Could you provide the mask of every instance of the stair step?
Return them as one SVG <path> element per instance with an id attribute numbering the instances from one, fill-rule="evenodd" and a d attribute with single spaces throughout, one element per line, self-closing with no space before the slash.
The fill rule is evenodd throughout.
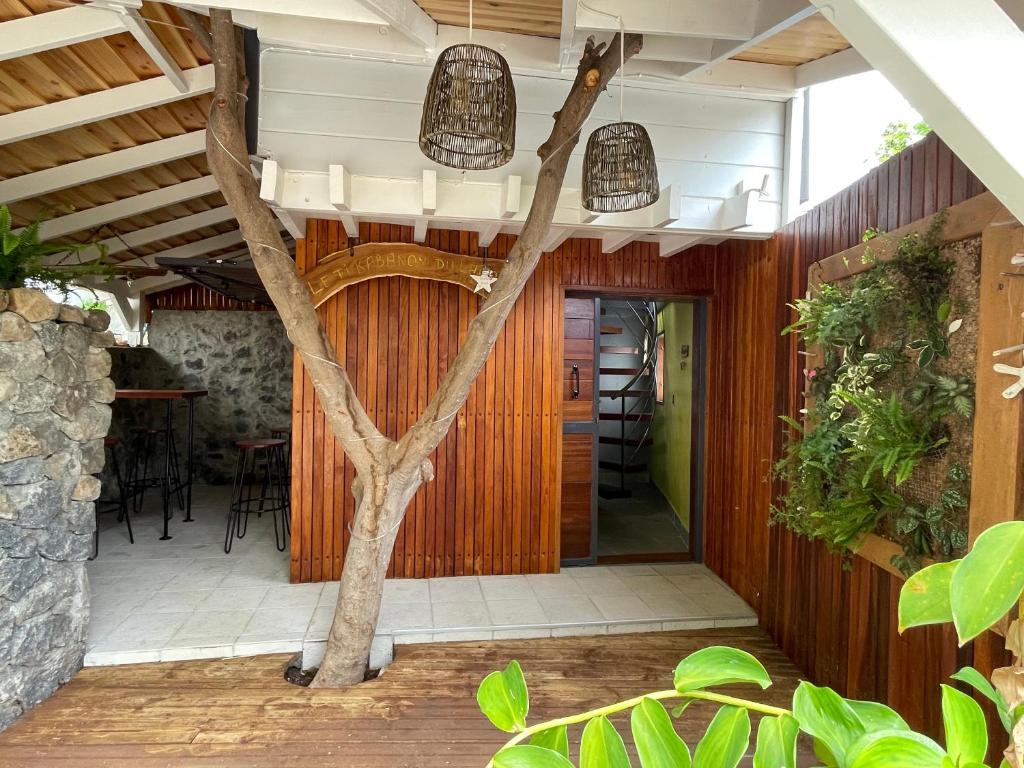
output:
<path id="1" fill-rule="evenodd" d="M 653 438 L 649 436 L 644 438 L 623 438 L 611 436 L 599 436 L 599 444 L 621 445 L 636 446 L 648 446 L 653 445 Z"/>
<path id="2" fill-rule="evenodd" d="M 653 390 L 629 390 L 621 393 L 623 396 L 636 398 L 649 396 L 653 394 Z M 603 389 L 598 392 L 601 397 L 615 397 L 620 394 L 621 390 L 615 389 Z"/>
<path id="3" fill-rule="evenodd" d="M 619 335 L 623 333 L 623 328 L 618 326 L 606 325 L 602 325 L 600 328 L 600 333 L 606 335 Z"/>
<path id="4" fill-rule="evenodd" d="M 610 345 L 612 346 L 600 346 L 600 352 L 604 354 L 625 354 L 636 355 L 640 353 L 638 347 Z"/>
<path id="5" fill-rule="evenodd" d="M 634 375 L 643 371 L 647 371 L 650 366 L 645 366 L 644 368 L 626 367 L 599 367 L 599 374 L 614 375 Z"/>
<path id="6" fill-rule="evenodd" d="M 624 415 L 620 413 L 601 413 L 599 416 L 600 420 L 609 421 L 631 421 L 635 422 L 640 421 L 650 421 L 654 415 L 649 413 L 628 413 Z"/>
<path id="7" fill-rule="evenodd" d="M 647 471 L 647 463 L 627 463 L 625 466 L 625 473 L 635 473 Z M 618 471 L 622 465 L 617 461 L 609 461 L 603 460 L 599 462 L 600 468 L 609 470 Z"/>

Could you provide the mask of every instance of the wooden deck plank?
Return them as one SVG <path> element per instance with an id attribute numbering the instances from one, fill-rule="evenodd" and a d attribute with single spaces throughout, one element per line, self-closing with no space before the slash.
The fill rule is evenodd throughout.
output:
<path id="1" fill-rule="evenodd" d="M 307 766 L 418 768 L 481 766 L 505 739 L 479 714 L 473 696 L 482 676 L 516 658 L 522 663 L 531 692 L 531 723 L 671 686 L 672 668 L 686 654 L 707 645 L 732 645 L 752 652 L 765 664 L 776 683 L 761 700 L 786 707 L 799 677 L 797 671 L 758 629 L 724 629 L 687 632 L 399 646 L 396 660 L 380 678 L 349 690 L 307 690 L 290 685 L 281 676 L 289 655 L 150 664 L 85 669 L 53 697 L 0 735 L 0 765 L 7 767 L 49 765 L 85 768 L 104 766 L 280 766 L 293 759 Z M 692 746 L 715 710 L 698 703 L 690 707 L 681 723 L 683 736 Z M 762 697 L 754 688 L 734 685 L 735 694 Z M 616 718 L 628 742 L 628 718 Z"/>

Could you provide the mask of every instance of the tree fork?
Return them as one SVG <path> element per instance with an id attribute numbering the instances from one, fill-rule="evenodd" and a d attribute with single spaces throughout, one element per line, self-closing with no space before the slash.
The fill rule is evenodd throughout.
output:
<path id="1" fill-rule="evenodd" d="M 207 130 L 207 150 L 211 171 L 238 221 L 258 273 L 313 384 L 333 433 L 357 472 L 352 491 L 357 506 L 349 546 L 345 554 L 341 588 L 323 662 L 312 686 L 337 688 L 364 680 L 382 598 L 384 579 L 399 526 L 417 489 L 434 478 L 429 456 L 444 437 L 485 362 L 506 319 L 541 257 L 543 241 L 550 227 L 572 149 L 598 97 L 620 67 L 618 37 L 607 47 L 589 38 L 568 96 L 555 117 L 551 134 L 538 150 L 541 162 L 534 199 L 520 235 L 490 293 L 469 326 L 466 338 L 423 414 L 397 443 L 380 432 L 366 413 L 317 316 L 308 289 L 297 273 L 269 208 L 259 196 L 259 188 L 251 172 L 244 137 L 244 58 L 238 53 L 238 41 L 229 10 L 210 9 L 210 33 L 196 16 L 185 17 L 202 42 L 210 46 L 215 72 L 215 86 Z M 642 36 L 627 35 L 624 44 L 626 59 L 641 51 Z"/>

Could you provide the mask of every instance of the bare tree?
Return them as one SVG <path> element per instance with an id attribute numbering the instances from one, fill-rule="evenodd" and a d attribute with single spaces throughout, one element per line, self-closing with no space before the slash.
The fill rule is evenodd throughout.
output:
<path id="1" fill-rule="evenodd" d="M 230 12 L 211 8 L 209 32 L 195 16 L 189 15 L 189 24 L 210 47 L 215 69 L 215 90 L 207 132 L 207 149 L 211 170 L 238 221 L 257 270 L 314 385 L 334 435 L 357 471 L 352 490 L 356 504 L 351 540 L 345 558 L 339 598 L 323 662 L 312 684 L 317 687 L 343 686 L 363 681 L 378 617 L 385 575 L 400 524 L 414 493 L 434 477 L 429 456 L 445 436 L 491 350 L 508 315 L 537 264 L 552 220 L 571 152 L 596 100 L 620 66 L 618 37 L 608 46 L 588 40 L 574 81 L 562 108 L 556 113 L 550 137 L 538 150 L 541 162 L 534 199 L 520 235 L 489 296 L 470 325 L 464 342 L 420 419 L 397 442 L 381 434 L 363 408 L 316 315 L 308 289 L 287 252 L 270 209 L 260 198 L 258 187 L 249 167 L 242 120 L 244 71 Z M 627 35 L 624 48 L 627 59 L 641 50 L 642 36 Z"/>

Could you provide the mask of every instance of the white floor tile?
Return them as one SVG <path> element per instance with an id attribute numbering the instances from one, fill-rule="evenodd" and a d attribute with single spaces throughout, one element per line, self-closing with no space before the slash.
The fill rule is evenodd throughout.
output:
<path id="1" fill-rule="evenodd" d="M 525 575 L 507 575 L 505 576 L 491 576 L 480 579 L 480 585 L 485 599 L 489 601 L 494 600 L 503 600 L 533 598 L 534 594 Z"/>
<path id="2" fill-rule="evenodd" d="M 209 591 L 205 599 L 197 606 L 198 610 L 206 611 L 221 610 L 254 610 L 259 607 L 265 596 L 268 588 L 261 586 L 259 587 L 247 587 L 221 588 Z"/>
<path id="3" fill-rule="evenodd" d="M 387 579 L 385 583 L 383 598 L 385 602 L 394 604 L 401 603 L 430 603 L 430 592 L 428 580 L 420 579 Z"/>
<path id="4" fill-rule="evenodd" d="M 648 606 L 635 596 L 617 595 L 592 595 L 591 599 L 605 618 L 612 621 L 617 620 L 651 619 L 655 618 L 655 614 Z"/>
<path id="5" fill-rule="evenodd" d="M 528 583 L 538 598 L 553 597 L 563 597 L 576 595 L 581 596 L 585 594 L 577 579 L 567 573 L 559 574 L 531 574 L 526 576 Z"/>
<path id="6" fill-rule="evenodd" d="M 377 633 L 384 633 L 399 630 L 428 629 L 432 627 L 431 608 L 430 603 L 385 603 L 382 607 L 378 620 Z"/>
<path id="7" fill-rule="evenodd" d="M 212 590 L 200 590 L 162 591 L 153 592 L 135 608 L 135 612 L 142 613 L 167 613 L 186 612 L 194 610 L 209 596 Z"/>
<path id="8" fill-rule="evenodd" d="M 431 601 L 437 603 L 447 603 L 459 601 L 483 601 L 483 594 L 479 585 L 478 576 L 464 577 L 433 578 L 428 580 Z"/>
<path id="9" fill-rule="evenodd" d="M 547 619 L 538 599 L 531 596 L 525 599 L 489 600 L 485 603 L 492 623 L 496 627 L 502 626 L 535 625 L 546 623 Z"/>
<path id="10" fill-rule="evenodd" d="M 303 638 L 311 620 L 313 608 L 282 608 L 262 609 L 254 611 L 240 635 L 257 635 L 263 638 L 270 636 L 290 640 Z"/>
<path id="11" fill-rule="evenodd" d="M 436 632 L 446 629 L 457 629 L 481 627 L 486 628 L 491 628 L 491 621 L 485 602 L 462 602 L 454 603 L 436 602 L 432 603 L 433 617 L 433 625 Z"/>
<path id="12" fill-rule="evenodd" d="M 539 602 L 544 612 L 546 619 L 551 623 L 569 623 L 599 621 L 605 618 L 589 597 L 569 597 L 540 598 Z"/>
<path id="13" fill-rule="evenodd" d="M 322 588 L 322 584 L 316 583 L 269 587 L 259 607 L 260 609 L 281 608 L 307 608 L 312 609 L 317 606 Z"/>
<path id="14" fill-rule="evenodd" d="M 590 596 L 628 596 L 633 597 L 635 594 L 625 581 L 615 576 L 600 577 L 579 579 L 578 582 L 585 593 Z"/>

